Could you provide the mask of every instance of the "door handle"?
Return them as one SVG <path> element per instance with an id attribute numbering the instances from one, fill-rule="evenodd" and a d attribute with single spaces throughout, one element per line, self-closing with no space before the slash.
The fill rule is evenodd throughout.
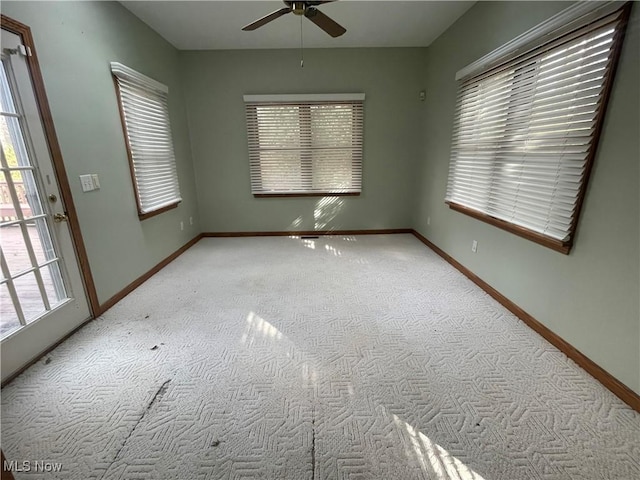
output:
<path id="1" fill-rule="evenodd" d="M 67 217 L 66 213 L 55 213 L 53 216 L 53 218 L 54 222 L 59 223 L 63 221 L 67 221 L 68 219 L 68 215 Z"/>

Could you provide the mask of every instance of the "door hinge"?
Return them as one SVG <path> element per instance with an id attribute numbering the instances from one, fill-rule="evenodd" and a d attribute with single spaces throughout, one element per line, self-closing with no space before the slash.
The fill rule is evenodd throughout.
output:
<path id="1" fill-rule="evenodd" d="M 21 54 L 28 57 L 32 56 L 32 54 L 31 50 L 29 46 L 21 45 L 19 45 L 18 48 Z"/>
<path id="2" fill-rule="evenodd" d="M 19 54 L 23 56 L 28 57 L 32 56 L 32 53 L 30 48 L 31 47 L 20 44 L 15 48 L 14 49 L 6 48 L 3 50 L 7 53 L 11 55 L 15 55 Z"/>

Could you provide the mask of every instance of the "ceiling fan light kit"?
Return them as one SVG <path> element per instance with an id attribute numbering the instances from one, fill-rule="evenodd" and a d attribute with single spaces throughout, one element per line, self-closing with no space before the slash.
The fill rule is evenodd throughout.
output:
<path id="1" fill-rule="evenodd" d="M 291 4 L 291 11 L 296 15 L 304 15 L 306 9 L 306 5 L 305 2 L 301 1 L 293 1 L 295 2 L 290 2 Z"/>
<path id="2" fill-rule="evenodd" d="M 289 13 L 293 13 L 298 16 L 304 16 L 332 37 L 336 38 L 345 33 L 347 30 L 315 7 L 325 3 L 329 3 L 335 0 L 313 1 L 284 1 L 284 2 L 286 6 L 263 17 L 243 27 L 242 30 L 247 31 L 252 31 L 280 17 Z"/>

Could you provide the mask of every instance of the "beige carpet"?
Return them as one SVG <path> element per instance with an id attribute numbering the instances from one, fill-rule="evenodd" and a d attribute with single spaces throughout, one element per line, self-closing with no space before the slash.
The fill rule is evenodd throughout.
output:
<path id="1" fill-rule="evenodd" d="M 312 240 L 277 237 L 233 239 L 204 239 L 97 320 L 91 323 L 2 390 L 2 447 L 9 460 L 59 462 L 62 472 L 17 473 L 17 479 L 305 479 L 464 480 L 603 479 L 633 480 L 640 478 L 640 417 L 592 378 L 410 235 L 328 237 Z"/>

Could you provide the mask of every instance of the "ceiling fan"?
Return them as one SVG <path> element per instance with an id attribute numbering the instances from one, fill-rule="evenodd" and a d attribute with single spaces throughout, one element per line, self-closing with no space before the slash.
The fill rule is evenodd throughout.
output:
<path id="1" fill-rule="evenodd" d="M 299 16 L 304 16 L 307 18 L 331 36 L 335 38 L 345 33 L 346 29 L 340 25 L 316 8 L 316 6 L 327 3 L 335 0 L 326 0 L 324 1 L 284 1 L 286 6 L 263 17 L 249 24 L 242 28 L 243 31 L 252 31 L 286 14 L 293 13 Z"/>

